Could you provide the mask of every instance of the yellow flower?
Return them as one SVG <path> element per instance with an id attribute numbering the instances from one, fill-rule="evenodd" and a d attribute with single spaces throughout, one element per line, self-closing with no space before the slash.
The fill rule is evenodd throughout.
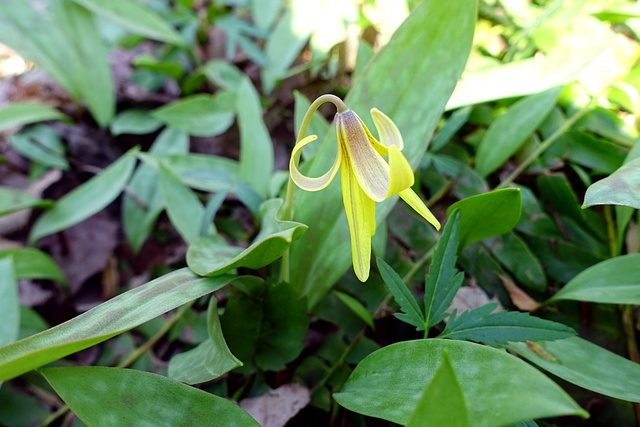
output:
<path id="1" fill-rule="evenodd" d="M 407 160 L 401 152 L 403 148 L 403 139 L 398 129 L 391 119 L 375 108 L 371 110 L 372 118 L 378 132 L 379 140 L 374 138 L 362 120 L 339 99 L 331 95 L 323 95 L 314 102 L 308 110 L 290 160 L 290 177 L 297 186 L 308 191 L 316 191 L 326 188 L 340 169 L 343 201 L 350 231 L 353 265 L 356 275 L 360 281 L 365 282 L 369 275 L 371 251 L 371 238 L 376 231 L 375 204 L 397 194 L 424 218 L 439 230 L 440 223 L 411 188 L 414 182 L 413 172 Z M 318 139 L 314 134 L 302 138 L 312 114 L 324 102 L 331 102 L 338 108 L 334 120 L 337 135 L 338 149 L 333 166 L 321 177 L 309 177 L 302 174 L 298 168 L 302 147 Z M 383 158 L 388 156 L 388 162 Z"/>

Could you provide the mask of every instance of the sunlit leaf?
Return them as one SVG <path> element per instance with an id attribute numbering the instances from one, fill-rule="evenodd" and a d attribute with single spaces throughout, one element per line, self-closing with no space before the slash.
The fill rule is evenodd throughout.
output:
<path id="1" fill-rule="evenodd" d="M 625 164 L 609 176 L 589 186 L 585 195 L 582 207 L 585 208 L 596 205 L 609 204 L 628 206 L 633 208 L 640 209 L 640 174 L 637 173 L 640 168 L 640 157 Z"/>

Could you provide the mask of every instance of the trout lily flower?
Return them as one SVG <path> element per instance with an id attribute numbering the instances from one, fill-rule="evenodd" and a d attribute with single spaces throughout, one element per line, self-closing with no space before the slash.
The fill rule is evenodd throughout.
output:
<path id="1" fill-rule="evenodd" d="M 426 220 L 439 230 L 440 223 L 411 188 L 414 182 L 413 172 L 407 160 L 401 152 L 403 148 L 403 139 L 398 129 L 391 119 L 374 107 L 370 112 L 380 140 L 374 138 L 364 123 L 356 113 L 348 108 L 340 99 L 332 95 L 323 95 L 311 104 L 303 121 L 297 141 L 290 158 L 290 178 L 297 186 L 306 191 L 318 191 L 327 187 L 339 171 L 344 205 L 349 227 L 354 271 L 359 280 L 363 282 L 368 279 L 370 269 L 371 239 L 376 229 L 375 204 L 397 194 Z M 317 139 L 316 134 L 303 137 L 312 114 L 324 102 L 331 102 L 338 108 L 334 119 L 338 145 L 337 155 L 331 168 L 320 177 L 309 177 L 302 174 L 298 169 L 302 148 Z"/>

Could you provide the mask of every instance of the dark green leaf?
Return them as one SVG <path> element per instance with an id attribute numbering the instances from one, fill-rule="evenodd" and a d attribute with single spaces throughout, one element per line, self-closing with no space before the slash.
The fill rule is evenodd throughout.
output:
<path id="1" fill-rule="evenodd" d="M 540 262 L 531 251 L 531 250 L 522 239 L 512 232 L 497 238 L 494 242 L 490 244 L 490 248 L 495 257 L 513 274 L 519 283 L 533 290 L 541 292 L 545 291 L 547 287 L 546 275 Z"/>
<path id="2" fill-rule="evenodd" d="M 230 349 L 246 365 L 239 369 L 243 372 L 253 372 L 257 368 L 264 370 L 280 370 L 285 368 L 285 364 L 297 357 L 304 348 L 303 339 L 306 335 L 309 323 L 305 301 L 299 298 L 294 288 L 288 283 L 266 282 L 256 290 L 252 290 L 251 295 L 239 294 L 229 299 L 222 321 L 222 327 Z"/>
<path id="3" fill-rule="evenodd" d="M 78 417 L 92 427 L 106 426 L 149 425 L 193 426 L 207 421 L 221 426 L 240 427 L 258 427 L 259 425 L 252 417 L 232 402 L 225 399 L 155 374 L 128 369 L 104 367 L 74 367 L 70 368 L 44 368 L 39 371 L 47 380 Z"/>
<path id="4" fill-rule="evenodd" d="M 235 357 L 229 349 L 223 336 L 219 318 L 216 297 L 212 295 L 207 312 L 207 328 L 209 337 L 193 349 L 178 354 L 171 359 L 168 370 L 168 376 L 172 379 L 190 384 L 195 384 L 210 381 L 237 367 L 242 366 L 242 362 Z"/>
<path id="5" fill-rule="evenodd" d="M 12 378 L 53 361 L 101 342 L 152 319 L 187 302 L 218 290 L 232 279 L 232 276 L 221 276 L 213 278 L 204 278 L 196 276 L 185 268 L 168 274 L 121 294 L 70 320 L 41 333 L 21 340 L 0 349 L 0 381 Z"/>
<path id="6" fill-rule="evenodd" d="M 395 316 L 399 319 L 411 325 L 415 326 L 418 331 L 425 330 L 426 321 L 425 316 L 415 297 L 395 271 L 380 258 L 377 258 L 377 264 L 381 275 L 387 288 L 392 295 L 402 311 L 402 313 L 396 313 Z"/>
<path id="7" fill-rule="evenodd" d="M 333 293 L 341 301 L 357 316 L 365 323 L 374 330 L 375 328 L 372 315 L 368 312 L 366 308 L 356 299 L 342 292 L 336 291 L 334 289 Z"/>
<path id="8" fill-rule="evenodd" d="M 562 324 L 531 316 L 527 313 L 506 311 L 492 312 L 498 307 L 498 303 L 490 303 L 472 310 L 463 312 L 456 317 L 456 310 L 454 310 L 448 320 L 445 328 L 439 338 L 446 338 L 473 341 L 494 346 L 501 344 L 506 344 L 510 341 L 515 342 L 564 339 L 576 334 L 572 328 Z"/>
<path id="9" fill-rule="evenodd" d="M 9 142 L 13 148 L 25 157 L 29 159 L 45 166 L 67 170 L 69 169 L 69 164 L 65 156 L 65 148 L 58 134 L 50 126 L 42 125 L 37 125 L 17 134 L 11 135 Z"/>
<path id="10" fill-rule="evenodd" d="M 488 237 L 500 235 L 508 232 L 517 224 L 520 217 L 521 207 L 521 199 L 520 190 L 515 188 L 508 188 L 474 196 L 456 202 L 447 209 L 448 216 L 456 209 L 461 211 L 460 231 L 460 249 L 464 248 L 470 244 Z"/>
<path id="11" fill-rule="evenodd" d="M 446 317 L 446 311 L 450 305 L 464 278 L 464 274 L 458 272 L 455 267 L 459 240 L 459 232 L 461 224 L 461 216 L 459 211 L 453 210 L 445 226 L 441 237 L 435 250 L 426 279 L 424 300 L 425 324 L 427 330 L 441 321 Z"/>

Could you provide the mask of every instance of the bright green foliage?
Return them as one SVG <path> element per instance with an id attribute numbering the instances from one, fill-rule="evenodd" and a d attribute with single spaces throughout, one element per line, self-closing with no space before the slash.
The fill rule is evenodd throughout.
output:
<path id="1" fill-rule="evenodd" d="M 207 95 L 195 95 L 183 98 L 175 102 L 159 108 L 152 112 L 152 116 L 156 118 L 169 126 L 191 135 L 205 137 L 216 136 L 226 131 L 231 125 L 235 116 L 232 103 L 234 98 L 233 94 L 224 92 L 213 96 Z"/>
<path id="2" fill-rule="evenodd" d="M 47 207 L 52 205 L 52 202 L 40 199 L 27 193 L 8 187 L 0 187 L 0 215 L 5 215 L 15 211 L 35 207 Z"/>
<path id="3" fill-rule="evenodd" d="M 235 404 L 224 399 L 155 374 L 127 369 L 100 367 L 76 367 L 72 368 L 44 368 L 39 371 L 79 417 L 91 427 L 110 425 L 158 425 L 189 426 L 202 423 L 210 423 L 228 426 L 247 427 L 255 427 L 260 426 L 254 419 Z"/>
<path id="4" fill-rule="evenodd" d="M 309 323 L 304 299 L 299 298 L 292 285 L 285 282 L 279 283 L 269 281 L 251 285 L 251 287 L 240 287 L 243 293 L 238 293 L 228 301 L 226 310 L 222 320 L 223 331 L 230 349 L 244 364 L 240 372 L 252 373 L 257 369 L 278 371 L 284 369 L 285 365 L 299 355 L 304 347 L 302 339 L 306 336 Z M 238 288 L 240 284 L 233 283 Z"/>
<path id="5" fill-rule="evenodd" d="M 0 346 L 6 345 L 14 341 L 18 338 L 20 322 L 20 314 L 18 296 L 17 278 L 12 257 L 0 258 Z"/>
<path id="6" fill-rule="evenodd" d="M 68 120 L 68 118 L 57 110 L 44 105 L 32 103 L 14 103 L 6 107 L 0 109 L 0 130 L 4 130 L 11 127 L 20 126 L 43 121 L 56 120 Z"/>
<path id="7" fill-rule="evenodd" d="M 506 347 L 554 375 L 579 386 L 607 396 L 634 402 L 640 402 L 640 389 L 636 386 L 640 381 L 640 365 L 579 337 L 546 342 L 542 341 L 531 344 L 519 343 L 513 343 Z"/>
<path id="8" fill-rule="evenodd" d="M 470 197 L 459 201 L 451 205 L 446 211 L 449 215 L 456 209 L 460 209 L 461 215 L 460 230 L 459 235 L 460 247 L 464 248 L 470 244 L 488 237 L 496 236 L 510 231 L 519 221 L 521 210 L 521 197 L 519 189 L 503 189 Z"/>
<path id="9" fill-rule="evenodd" d="M 503 351 L 468 342 L 433 339 L 396 343 L 376 351 L 363 360 L 351 374 L 342 391 L 332 396 L 340 405 L 353 411 L 405 425 L 409 422 L 425 389 L 435 376 L 442 359 L 443 351 L 447 351 L 453 371 L 462 391 L 469 418 L 477 426 L 499 426 L 526 419 L 573 414 L 586 417 L 587 413 L 583 410 L 555 383 L 525 362 Z"/>
<path id="10" fill-rule="evenodd" d="M 531 316 L 527 313 L 504 311 L 492 312 L 498 307 L 498 303 L 490 303 L 469 311 L 462 312 L 458 315 L 455 308 L 448 320 L 445 328 L 438 338 L 446 338 L 472 341 L 493 346 L 510 342 L 518 342 L 544 340 L 554 340 L 566 338 L 575 335 L 575 331 L 571 328 L 562 324 Z"/>
<path id="11" fill-rule="evenodd" d="M 630 254 L 606 260 L 591 267 L 580 273 L 551 298 L 550 301 L 566 299 L 573 300 L 615 304 L 629 304 L 640 305 L 640 283 L 638 279 L 640 272 L 640 254 Z"/>
<path id="12" fill-rule="evenodd" d="M 156 317 L 187 302 L 215 291 L 225 285 L 231 280 L 232 276 L 220 276 L 213 278 L 203 278 L 196 276 L 187 269 L 182 269 L 168 274 L 122 294 L 70 320 L 41 333 L 16 342 L 8 346 L 0 348 L 0 381 L 12 378 L 65 356 L 99 343 Z"/>
<path id="13" fill-rule="evenodd" d="M 595 183 L 588 188 L 584 199 L 583 208 L 596 205 L 609 204 L 628 206 L 636 209 L 640 209 L 640 184 L 639 177 L 637 172 L 640 167 L 640 157 L 627 163 L 621 167 L 609 176 Z"/>
<path id="14" fill-rule="evenodd" d="M 65 147 L 58 134 L 50 127 L 45 125 L 39 124 L 17 134 L 11 135 L 9 142 L 11 146 L 24 156 L 29 159 L 44 166 L 66 170 L 70 168 L 69 163 L 64 156 L 65 154 Z"/>
<path id="15" fill-rule="evenodd" d="M 223 336 L 218 313 L 217 301 L 216 296 L 211 296 L 207 313 L 207 330 L 209 337 L 192 350 L 183 352 L 173 357 L 169 365 L 168 376 L 172 379 L 190 384 L 195 384 L 210 381 L 237 367 L 242 366 L 242 362 L 235 357 L 229 349 Z"/>
<path id="16" fill-rule="evenodd" d="M 162 126 L 162 122 L 158 119 L 150 115 L 147 110 L 133 109 L 129 109 L 117 115 L 111 123 L 110 126 L 111 133 L 114 135 L 127 134 L 147 134 L 156 131 Z"/>
<path id="17" fill-rule="evenodd" d="M 52 258 L 44 252 L 34 248 L 16 248 L 10 249 L 0 250 L 0 259 L 12 258 L 16 277 L 19 279 L 51 279 L 66 285 L 67 280 L 58 266 Z"/>
<path id="18" fill-rule="evenodd" d="M 434 426 L 443 425 L 454 427 L 467 427 L 471 425 L 469 419 L 462 389 L 458 381 L 448 356 L 446 348 L 442 355 L 441 363 L 438 367 L 433 379 L 429 382 L 418 402 L 415 410 L 412 414 L 407 427 L 419 427 L 432 425 Z"/>

